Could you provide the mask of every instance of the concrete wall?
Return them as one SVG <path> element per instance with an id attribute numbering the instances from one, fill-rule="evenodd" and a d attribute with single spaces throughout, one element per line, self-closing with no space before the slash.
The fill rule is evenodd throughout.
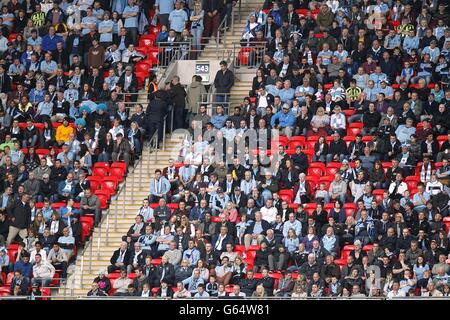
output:
<path id="1" fill-rule="evenodd" d="M 180 81 L 182 85 L 189 85 L 192 80 L 192 76 L 196 74 L 195 72 L 195 68 L 197 60 L 179 60 L 172 66 L 168 69 L 166 73 L 166 77 L 163 79 L 161 84 L 165 82 L 170 81 L 171 78 L 176 75 L 180 76 Z M 221 60 L 205 60 L 209 62 L 210 69 L 209 76 L 209 82 L 203 84 L 209 84 L 213 83 L 216 74 L 219 69 L 220 71 L 220 66 L 219 64 Z M 200 59 L 197 61 L 206 61 Z"/>

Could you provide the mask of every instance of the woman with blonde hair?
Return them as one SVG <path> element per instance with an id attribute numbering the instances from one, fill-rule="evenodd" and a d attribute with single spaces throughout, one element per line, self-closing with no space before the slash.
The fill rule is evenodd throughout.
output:
<path id="1" fill-rule="evenodd" d="M 267 295 L 264 286 L 261 284 L 260 284 L 255 288 L 257 289 L 253 292 L 252 297 L 259 298 L 263 298 L 267 297 Z"/>
<path id="2" fill-rule="evenodd" d="M 190 237 L 194 237 L 195 235 L 195 228 L 193 224 L 189 222 L 188 216 L 182 215 L 180 219 L 180 226 L 183 230 L 183 233 L 190 235 Z"/>
<path id="3" fill-rule="evenodd" d="M 330 117 L 329 115 L 325 113 L 325 109 L 322 107 L 318 107 L 316 113 L 312 118 L 310 124 L 310 128 L 307 132 L 307 137 L 314 135 L 321 135 L 325 136 L 328 134 L 328 130 L 330 123 Z"/>
<path id="4" fill-rule="evenodd" d="M 204 22 L 203 24 L 204 15 L 204 10 L 202 9 L 202 5 L 201 1 L 196 1 L 194 5 L 194 8 L 191 13 L 190 18 L 191 24 L 191 28 L 190 33 L 192 34 L 193 38 L 193 43 L 194 47 L 197 51 L 201 49 L 201 40 L 204 28 Z"/>
<path id="5" fill-rule="evenodd" d="M 227 217 L 227 220 L 235 224 L 239 222 L 239 214 L 233 202 L 229 201 L 226 205 L 226 207 L 223 212 Z"/>
<path id="6" fill-rule="evenodd" d="M 307 292 L 304 290 L 303 286 L 298 283 L 296 283 L 294 287 L 293 294 L 292 292 L 291 298 L 294 299 L 303 299 L 307 298 Z"/>

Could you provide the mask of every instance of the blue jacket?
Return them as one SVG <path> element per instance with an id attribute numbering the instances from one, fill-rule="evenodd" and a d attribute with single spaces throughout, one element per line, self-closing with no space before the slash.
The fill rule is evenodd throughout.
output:
<path id="1" fill-rule="evenodd" d="M 58 186 L 58 193 L 61 195 L 66 192 L 63 191 L 66 185 L 66 180 L 62 181 L 61 181 Z M 71 187 L 69 194 L 72 196 L 74 195 L 75 191 L 75 184 L 72 180 Z"/>
<path id="2" fill-rule="evenodd" d="M 171 186 L 169 181 L 164 177 L 160 177 L 161 181 L 161 190 L 158 191 L 161 191 L 157 194 L 167 194 L 170 190 Z M 155 180 L 156 179 L 151 179 L 150 186 L 150 194 L 155 195 L 157 195 L 156 191 Z"/>
<path id="3" fill-rule="evenodd" d="M 56 50 L 58 41 L 59 42 L 64 42 L 63 38 L 61 36 L 55 35 L 54 35 L 52 39 L 49 34 L 48 34 L 44 36 L 42 40 L 42 49 L 45 51 L 52 51 Z"/>
<path id="4" fill-rule="evenodd" d="M 211 118 L 211 122 L 216 129 L 220 129 L 223 127 L 224 127 L 226 121 L 228 117 L 227 115 L 223 115 L 221 116 L 216 114 Z"/>
<path id="5" fill-rule="evenodd" d="M 189 219 L 191 221 L 198 220 L 202 222 L 204 222 L 204 218 L 206 213 L 211 213 L 211 211 L 209 208 L 205 208 L 202 214 L 201 209 L 199 206 L 195 206 L 190 210 Z"/>
<path id="6" fill-rule="evenodd" d="M 26 265 L 22 260 L 20 260 L 14 264 L 14 272 L 20 270 L 23 276 L 29 278 L 31 278 L 33 270 L 33 266 L 32 263 L 28 262 Z"/>
<path id="7" fill-rule="evenodd" d="M 275 127 L 275 123 L 277 119 L 279 122 L 280 127 L 284 128 L 287 127 L 293 127 L 295 122 L 295 118 L 292 112 L 289 110 L 290 111 L 286 114 L 281 110 L 280 109 L 271 119 L 271 126 L 274 127 Z"/>

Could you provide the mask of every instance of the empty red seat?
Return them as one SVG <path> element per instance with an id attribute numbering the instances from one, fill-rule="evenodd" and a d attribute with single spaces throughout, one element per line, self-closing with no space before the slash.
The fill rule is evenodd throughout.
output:
<path id="1" fill-rule="evenodd" d="M 97 190 L 93 193 L 99 198 L 100 202 L 100 209 L 106 209 L 108 208 L 108 204 L 110 196 L 110 194 L 104 190 Z"/>
<path id="2" fill-rule="evenodd" d="M 146 47 L 150 47 L 154 46 L 156 38 L 156 35 L 154 34 L 150 34 L 146 35 L 141 35 L 139 38 L 139 46 Z"/>
<path id="3" fill-rule="evenodd" d="M 105 167 L 109 168 L 109 166 L 110 166 L 108 162 L 95 162 L 93 166 L 93 168 L 101 167 Z"/>
<path id="4" fill-rule="evenodd" d="M 407 185 L 409 190 L 418 188 L 417 187 L 417 185 L 420 181 L 420 178 L 417 176 L 409 176 L 405 178 L 404 181 Z"/>
<path id="5" fill-rule="evenodd" d="M 308 173 L 306 174 L 313 176 L 323 176 L 323 175 L 325 171 L 325 164 L 321 162 L 313 162 L 309 164 L 308 169 Z"/>
<path id="6" fill-rule="evenodd" d="M 89 222 L 83 221 L 81 221 L 82 228 L 81 239 L 82 242 L 85 242 L 86 237 L 88 237 L 90 235 L 91 229 L 92 228 Z M 85 216 L 81 218 L 84 218 L 88 216 Z"/>
<path id="7" fill-rule="evenodd" d="M 111 165 L 111 168 L 122 168 L 125 173 L 127 169 L 126 164 L 125 162 L 120 162 L 121 161 L 117 162 L 113 162 Z"/>
<path id="8" fill-rule="evenodd" d="M 239 65 L 244 66 L 248 66 L 250 63 L 250 52 L 254 49 L 252 48 L 246 47 L 241 49 L 238 55 L 238 57 Z"/>
<path id="9" fill-rule="evenodd" d="M 146 75 L 147 76 L 149 75 L 152 64 L 149 64 L 145 62 L 139 62 L 136 66 L 136 73 L 142 73 Z"/>
<path id="10" fill-rule="evenodd" d="M 293 191 L 292 189 L 283 189 L 279 191 L 278 194 L 281 199 L 287 201 L 289 203 L 293 202 L 292 201 L 294 196 Z"/>
<path id="11" fill-rule="evenodd" d="M 354 203 L 345 203 L 343 206 L 343 208 L 345 211 L 347 217 L 352 216 L 353 216 L 357 208 L 356 204 Z"/>
<path id="12" fill-rule="evenodd" d="M 125 173 L 123 169 L 118 167 L 115 168 L 111 167 L 109 171 L 109 172 L 110 177 L 117 177 L 121 183 L 124 179 L 124 177 Z"/>
<path id="13" fill-rule="evenodd" d="M 92 170 L 92 175 L 95 176 L 102 177 L 106 177 L 108 175 L 109 167 L 94 167 Z"/>

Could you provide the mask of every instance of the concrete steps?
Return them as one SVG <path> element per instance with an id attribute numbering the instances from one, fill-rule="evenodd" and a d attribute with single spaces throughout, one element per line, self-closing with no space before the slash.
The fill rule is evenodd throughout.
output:
<path id="1" fill-rule="evenodd" d="M 126 234 L 132 224 L 143 199 L 148 196 L 150 180 L 153 176 L 154 170 L 161 169 L 167 165 L 169 159 L 174 158 L 177 162 L 182 140 L 178 138 L 171 139 L 167 136 L 166 143 L 166 150 L 160 150 L 156 153 L 149 153 L 148 145 L 144 147 L 143 154 L 137 166 L 129 174 L 120 192 L 111 202 L 108 215 L 104 214 L 105 217 L 99 227 L 95 228 L 90 240 L 86 245 L 84 252 L 79 252 L 74 271 L 69 275 L 66 285 L 60 288 L 56 295 L 52 293 L 53 299 L 62 299 L 77 296 L 85 296 L 90 289 L 93 280 L 100 270 L 106 270 L 113 252 L 118 248 L 121 242 L 121 237 Z M 227 31 L 227 45 L 211 43 L 207 45 L 204 51 L 199 59 L 212 59 L 217 56 L 217 50 L 233 50 L 233 43 L 238 43 L 247 18 L 257 4 L 262 4 L 263 0 L 242 0 L 241 15 L 241 20 L 234 23 L 234 31 Z M 251 88 L 252 82 L 256 69 L 240 68 L 233 88 L 232 88 L 230 100 L 232 105 L 240 104 Z M 138 103 L 147 104 L 147 96 L 143 89 L 138 98 Z M 134 113 L 134 108 L 130 108 L 130 113 Z"/>
<path id="2" fill-rule="evenodd" d="M 60 288 L 56 296 L 61 298 L 65 295 L 71 295 L 75 296 L 84 295 L 89 291 L 93 280 L 98 274 L 99 270 L 106 270 L 113 252 L 120 246 L 122 236 L 126 234 L 132 224 L 143 199 L 148 196 L 150 180 L 152 178 L 154 170 L 166 166 L 171 154 L 178 153 L 181 145 L 181 140 L 175 141 L 168 139 L 166 145 L 166 151 L 157 151 L 156 163 L 154 158 L 155 154 L 149 152 L 148 146 L 145 146 L 143 154 L 139 164 L 128 175 L 126 181 L 116 199 L 112 200 L 109 208 L 109 212 L 98 227 L 94 229 L 93 233 L 90 240 L 87 244 L 83 255 L 79 254 L 75 267 L 75 272 L 69 276 L 65 287 Z"/>

